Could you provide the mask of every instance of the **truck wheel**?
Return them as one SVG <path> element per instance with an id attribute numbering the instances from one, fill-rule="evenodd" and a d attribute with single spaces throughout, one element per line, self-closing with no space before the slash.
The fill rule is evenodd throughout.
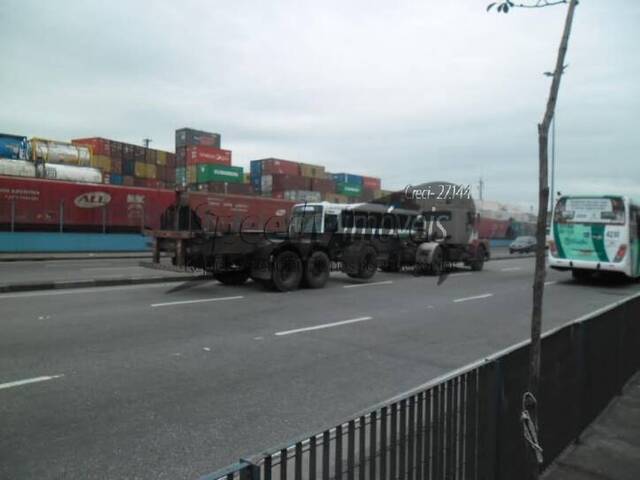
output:
<path id="1" fill-rule="evenodd" d="M 369 279 L 373 277 L 378 267 L 377 262 L 377 251 L 371 246 L 364 246 L 358 257 L 357 269 L 356 272 L 348 273 L 348 275 L 354 278 L 365 279 Z"/>
<path id="2" fill-rule="evenodd" d="M 401 262 L 399 256 L 396 254 L 390 254 L 387 261 L 380 267 L 383 272 L 399 272 L 401 269 Z"/>
<path id="3" fill-rule="evenodd" d="M 483 269 L 484 263 L 486 256 L 486 254 L 483 247 L 479 247 L 476 252 L 476 254 L 475 258 L 471 261 L 470 266 L 472 271 L 480 271 Z"/>
<path id="4" fill-rule="evenodd" d="M 213 277 L 220 282 L 225 285 L 241 285 L 245 283 L 249 277 L 249 273 L 245 271 L 230 271 L 228 272 L 219 272 L 214 274 Z"/>
<path id="5" fill-rule="evenodd" d="M 323 288 L 328 280 L 330 273 L 330 261 L 328 255 L 321 251 L 316 251 L 310 255 L 306 262 L 303 280 L 304 286 L 311 288 Z"/>
<path id="6" fill-rule="evenodd" d="M 294 251 L 286 250 L 276 255 L 272 269 L 272 281 L 275 288 L 280 291 L 288 291 L 298 289 L 303 275 L 303 268 L 301 259 Z"/>

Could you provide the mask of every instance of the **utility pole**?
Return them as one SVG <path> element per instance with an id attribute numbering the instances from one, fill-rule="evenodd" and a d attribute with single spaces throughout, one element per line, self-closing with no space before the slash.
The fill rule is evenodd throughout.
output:
<path id="1" fill-rule="evenodd" d="M 554 111 L 554 114 L 552 120 L 551 151 L 551 179 L 550 202 L 550 206 L 549 211 L 553 211 L 555 204 L 556 193 L 555 188 L 555 179 L 556 157 L 556 121 L 557 111 Z"/>
<path id="2" fill-rule="evenodd" d="M 480 177 L 478 183 L 479 200 L 481 201 L 484 200 L 484 189 L 485 183 L 482 177 Z"/>
<path id="3" fill-rule="evenodd" d="M 152 139 L 150 138 L 143 138 L 143 143 L 145 147 L 146 148 L 148 149 L 150 144 L 152 141 Z"/>

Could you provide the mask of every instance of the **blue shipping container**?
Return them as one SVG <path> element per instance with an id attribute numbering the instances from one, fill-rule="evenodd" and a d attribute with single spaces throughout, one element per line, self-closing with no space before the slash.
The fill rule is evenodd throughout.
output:
<path id="1" fill-rule="evenodd" d="M 0 157 L 2 158 L 28 160 L 28 142 L 26 137 L 8 134 L 0 134 Z"/>
<path id="2" fill-rule="evenodd" d="M 110 184 L 117 185 L 122 185 L 123 183 L 123 176 L 119 174 L 111 173 L 110 176 Z"/>
<path id="3" fill-rule="evenodd" d="M 125 175 L 130 176 L 134 176 L 135 174 L 135 161 L 131 159 L 124 159 L 122 162 L 122 174 Z"/>
<path id="4" fill-rule="evenodd" d="M 261 177 L 262 175 L 262 160 L 252 160 L 250 163 L 250 172 L 253 177 L 253 175 Z"/>
<path id="5" fill-rule="evenodd" d="M 332 173 L 331 176 L 333 180 L 337 183 L 342 183 L 359 185 L 363 185 L 363 177 L 359 175 L 350 174 L 346 173 Z"/>

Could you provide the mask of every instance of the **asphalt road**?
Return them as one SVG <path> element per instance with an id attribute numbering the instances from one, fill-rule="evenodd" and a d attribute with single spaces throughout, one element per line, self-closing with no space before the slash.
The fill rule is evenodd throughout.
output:
<path id="1" fill-rule="evenodd" d="M 53 281 L 60 282 L 96 279 L 103 280 L 114 280 L 124 278 L 139 278 L 157 276 L 176 276 L 176 272 L 148 268 L 140 266 L 141 262 L 151 263 L 151 254 L 145 257 L 120 258 L 105 258 L 65 259 L 63 255 L 61 259 L 49 260 L 0 261 L 0 286 L 33 282 L 46 282 Z M 496 248 L 491 251 L 493 257 L 501 257 L 509 256 L 514 259 L 519 257 L 518 254 L 510 256 L 507 248 Z M 168 266 L 171 261 L 167 258 L 162 258 L 162 263 Z M 185 274 L 186 278 L 191 274 Z"/>
<path id="2" fill-rule="evenodd" d="M 336 273 L 325 289 L 282 293 L 266 292 L 252 284 L 241 287 L 225 287 L 212 281 L 0 294 L 0 478 L 157 479 L 191 479 L 306 432 L 314 432 L 338 422 L 368 406 L 392 397 L 447 372 L 528 337 L 533 258 L 489 262 L 482 273 L 463 271 L 450 275 L 438 286 L 438 278 L 379 273 L 374 283 L 360 284 Z M 574 283 L 568 274 L 549 272 L 545 301 L 545 329 L 557 326 L 639 291 L 639 283 Z"/>

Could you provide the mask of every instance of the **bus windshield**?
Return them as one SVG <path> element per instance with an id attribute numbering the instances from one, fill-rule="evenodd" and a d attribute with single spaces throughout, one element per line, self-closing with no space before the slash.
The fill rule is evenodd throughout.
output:
<path id="1" fill-rule="evenodd" d="M 564 197 L 559 200 L 556 206 L 554 217 L 555 223 L 590 223 L 613 224 L 625 224 L 625 208 L 623 199 L 618 197 Z"/>
<path id="2" fill-rule="evenodd" d="M 290 229 L 290 233 L 320 233 L 322 226 L 322 206 L 314 205 L 315 206 L 307 205 L 294 207 L 291 220 Z"/>

